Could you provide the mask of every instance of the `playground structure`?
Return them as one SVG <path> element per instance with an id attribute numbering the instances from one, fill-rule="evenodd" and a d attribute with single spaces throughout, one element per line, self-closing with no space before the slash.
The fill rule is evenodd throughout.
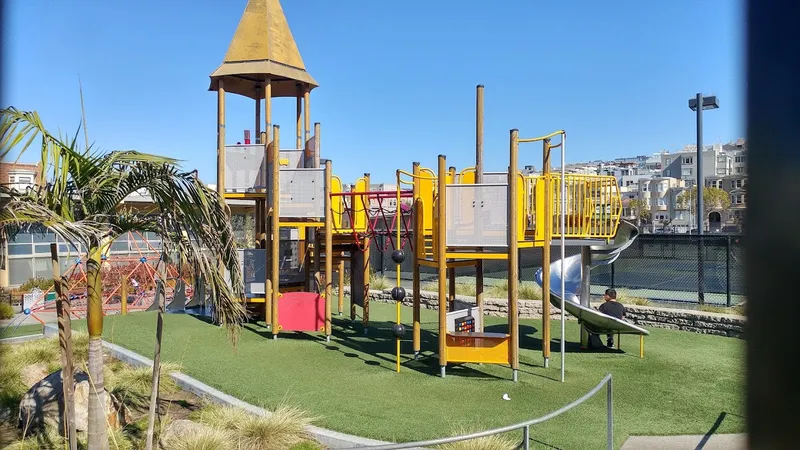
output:
<path id="1" fill-rule="evenodd" d="M 188 307 L 202 304 L 202 282 L 195 280 L 193 272 L 187 267 L 170 263 L 165 264 L 157 247 L 141 232 L 128 232 L 122 241 L 112 243 L 106 248 L 101 257 L 102 307 L 104 315 L 111 314 L 124 314 L 135 311 L 153 310 L 157 308 L 158 280 L 164 279 L 163 287 L 167 311 L 173 312 L 181 311 Z M 87 277 L 85 266 L 87 261 L 85 255 L 74 257 L 62 276 L 66 283 L 66 292 L 71 302 L 70 313 L 75 319 L 85 318 L 87 313 Z M 23 296 L 23 317 L 30 316 L 41 323 L 45 322 L 37 315 L 44 313 L 56 313 L 56 294 L 53 284 L 44 290 L 37 289 Z M 114 253 L 116 244 L 124 246 L 126 252 Z"/>
<path id="2" fill-rule="evenodd" d="M 518 249 L 542 247 L 543 265 L 538 280 L 544 291 L 543 317 L 550 318 L 550 303 L 559 306 L 566 300 L 562 313 L 562 374 L 563 378 L 563 325 L 565 308 L 582 322 L 582 342 L 588 332 L 648 334 L 645 330 L 612 319 L 588 307 L 588 289 L 579 290 L 565 279 L 577 276 L 582 286 L 588 281 L 588 268 L 564 258 L 564 246 L 572 245 L 586 248 L 587 264 L 613 260 L 635 236 L 627 224 L 619 237 L 621 202 L 617 180 L 612 176 L 564 174 L 565 130 L 534 138 L 520 138 L 518 130 L 510 131 L 508 171 L 490 173 L 483 168 L 483 86 L 477 86 L 476 117 L 476 165 L 459 170 L 447 166 L 446 156 L 439 155 L 436 171 L 414 163 L 411 172 L 398 170 L 396 191 L 372 191 L 368 172 L 350 188 L 333 174 L 332 160 L 320 160 L 320 123 L 315 123 L 311 137 L 310 92 L 318 85 L 305 68 L 278 0 L 249 0 L 222 64 L 211 75 L 210 90 L 217 91 L 218 106 L 217 149 L 217 190 L 226 201 L 244 202 L 255 207 L 256 248 L 243 251 L 245 301 L 251 314 L 265 318 L 275 340 L 281 332 L 320 332 L 330 341 L 334 264 L 338 273 L 338 312 L 342 315 L 345 262 L 350 268 L 350 319 L 354 320 L 360 306 L 365 333 L 369 322 L 369 243 L 379 234 L 387 235 L 399 276 L 391 297 L 397 301 L 397 322 L 393 328 L 397 345 L 397 370 L 400 371 L 400 341 L 406 333 L 400 317 L 400 305 L 407 293 L 400 285 L 399 266 L 409 254 L 413 255 L 413 349 L 415 357 L 420 356 L 420 265 L 436 267 L 438 274 L 439 313 L 438 354 L 441 377 L 450 363 L 491 363 L 511 366 L 516 381 L 519 367 L 518 284 L 519 274 Z M 487 333 L 483 328 L 483 260 L 507 260 L 509 277 L 507 333 Z M 232 92 L 255 100 L 255 143 L 251 145 L 247 131 L 244 144 L 226 145 L 225 92 Z M 294 148 L 281 149 L 280 127 L 272 122 L 272 99 L 282 97 L 296 98 L 296 138 Z M 455 310 L 455 268 L 476 267 L 476 315 L 471 308 Z M 543 162 L 541 175 L 525 175 L 519 169 L 520 143 L 542 143 Z M 545 367 L 550 363 L 551 321 L 544 319 L 542 330 Z M 561 173 L 551 173 L 551 151 L 561 149 Z M 551 246 L 559 243 L 562 258 L 551 265 Z M 393 209 L 384 203 L 394 201 Z"/>

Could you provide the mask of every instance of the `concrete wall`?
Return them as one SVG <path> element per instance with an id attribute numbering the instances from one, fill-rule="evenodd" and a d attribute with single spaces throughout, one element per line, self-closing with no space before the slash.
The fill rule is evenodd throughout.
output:
<path id="1" fill-rule="evenodd" d="M 628 320 L 635 324 L 645 327 L 674 329 L 698 333 L 740 338 L 744 338 L 745 317 L 736 315 L 646 306 L 625 305 Z M 488 298 L 484 297 L 484 313 L 489 316 L 506 317 L 508 312 L 507 299 Z M 541 300 L 528 300 L 520 299 L 519 303 L 520 319 L 542 318 Z M 438 310 L 438 294 L 433 292 L 421 291 L 421 307 L 427 309 Z M 389 291 L 370 290 L 370 298 L 375 301 L 394 303 Z M 475 297 L 463 296 L 456 296 L 456 309 L 475 305 Z M 555 319 L 560 318 L 560 309 L 551 306 L 551 318 Z M 403 303 L 406 307 L 413 305 L 410 291 Z M 566 319 L 571 320 L 577 320 L 567 313 Z M 345 288 L 345 293 L 350 289 Z M 599 302 L 592 305 L 598 306 Z"/>

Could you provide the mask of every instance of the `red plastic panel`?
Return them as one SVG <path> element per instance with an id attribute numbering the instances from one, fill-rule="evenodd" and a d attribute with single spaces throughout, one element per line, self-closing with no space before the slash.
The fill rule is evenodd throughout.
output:
<path id="1" fill-rule="evenodd" d="M 325 321 L 325 299 L 318 294 L 306 292 L 288 292 L 282 294 L 278 301 L 278 321 L 281 331 L 324 331 Z"/>

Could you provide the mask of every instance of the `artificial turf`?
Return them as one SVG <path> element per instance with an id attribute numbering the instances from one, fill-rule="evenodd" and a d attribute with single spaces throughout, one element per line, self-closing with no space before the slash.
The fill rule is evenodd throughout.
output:
<path id="1" fill-rule="evenodd" d="M 0 339 L 38 334 L 42 334 L 43 326 L 40 324 L 33 325 L 22 325 L 18 326 L 12 325 L 0 325 Z"/>
<path id="2" fill-rule="evenodd" d="M 382 440 L 405 441 L 441 437 L 469 430 L 480 430 L 511 424 L 546 414 L 583 395 L 609 373 L 613 373 L 614 423 L 615 448 L 631 435 L 703 434 L 713 429 L 717 433 L 744 432 L 743 403 L 744 371 L 743 340 L 653 328 L 645 341 L 645 358 L 638 358 L 638 337 L 622 336 L 622 353 L 590 353 L 577 350 L 578 326 L 573 320 L 567 322 L 566 383 L 560 383 L 559 323 L 554 320 L 551 368 L 542 368 L 540 320 L 521 320 L 520 381 L 513 384 L 509 367 L 493 365 L 466 365 L 448 368 L 448 377 L 438 378 L 438 358 L 434 356 L 437 311 L 422 310 L 424 359 L 411 361 L 410 331 L 402 344 L 402 372 L 395 373 L 394 339 L 389 328 L 394 320 L 394 304 L 371 303 L 371 328 L 365 337 L 360 324 L 335 317 L 331 344 L 318 335 L 284 332 L 276 342 L 261 324 L 247 324 L 234 348 L 224 330 L 191 315 L 166 314 L 163 339 L 163 360 L 180 364 L 184 372 L 231 395 L 268 408 L 284 402 L 301 407 L 317 417 L 316 424 L 334 430 Z M 534 447 L 567 448 L 599 448 L 604 445 L 606 425 L 605 390 L 562 416 L 532 428 Z M 105 318 L 104 336 L 107 340 L 152 358 L 156 314 L 146 312 Z M 506 318 L 486 317 L 487 331 L 504 331 Z M 411 310 L 403 308 L 404 323 L 410 321 Z"/>

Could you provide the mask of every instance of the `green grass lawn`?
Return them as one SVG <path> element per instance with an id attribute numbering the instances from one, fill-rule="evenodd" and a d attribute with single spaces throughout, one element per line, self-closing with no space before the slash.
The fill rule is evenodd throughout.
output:
<path id="1" fill-rule="evenodd" d="M 0 339 L 20 336 L 24 336 L 36 334 L 41 334 L 43 328 L 41 324 L 37 324 L 33 325 L 21 325 L 18 327 L 15 325 L 8 326 L 4 325 L 0 325 Z"/>
<path id="2" fill-rule="evenodd" d="M 412 352 L 410 338 L 402 343 L 403 363 L 402 373 L 394 373 L 394 342 L 389 330 L 394 314 L 394 305 L 372 302 L 371 313 L 374 327 L 365 338 L 359 325 L 337 318 L 330 346 L 317 336 L 287 333 L 275 342 L 260 324 L 246 325 L 234 350 L 224 330 L 187 315 L 166 315 L 163 354 L 164 360 L 182 365 L 184 372 L 231 395 L 268 408 L 283 402 L 296 405 L 318 417 L 316 424 L 334 430 L 383 440 L 405 441 L 439 437 L 467 430 L 480 430 L 505 425 L 546 414 L 581 396 L 610 372 L 614 377 L 615 447 L 631 435 L 704 434 L 720 420 L 716 433 L 743 432 L 744 341 L 677 331 L 654 329 L 645 340 L 645 359 L 638 358 L 638 337 L 622 336 L 622 353 L 580 353 L 573 344 L 578 338 L 578 324 L 567 322 L 566 384 L 559 381 L 560 353 L 558 342 L 553 341 L 551 369 L 542 368 L 540 320 L 522 320 L 519 383 L 510 382 L 511 369 L 495 365 L 450 367 L 446 379 L 438 378 L 438 359 L 433 356 L 437 311 L 422 310 L 424 358 L 418 362 L 408 359 Z M 600 448 L 605 441 L 605 396 L 604 391 L 577 408 L 531 430 L 537 442 L 557 448 Z M 105 323 L 104 338 L 148 357 L 153 355 L 156 313 L 137 313 L 126 316 L 108 316 Z M 505 318 L 487 318 L 487 331 L 505 329 Z M 404 307 L 404 323 L 410 322 L 411 311 Z M 558 337 L 558 322 L 553 322 L 553 336 Z M 512 400 L 501 399 L 506 392 Z M 86 326 L 76 321 L 75 328 Z"/>

